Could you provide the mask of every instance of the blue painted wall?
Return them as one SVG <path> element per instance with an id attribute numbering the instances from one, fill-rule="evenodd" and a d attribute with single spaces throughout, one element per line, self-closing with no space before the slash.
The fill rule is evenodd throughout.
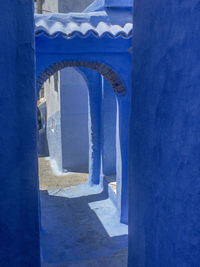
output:
<path id="1" fill-rule="evenodd" d="M 45 93 L 47 105 L 47 138 L 50 158 L 56 162 L 59 171 L 84 172 L 88 172 L 89 156 L 88 118 L 88 87 L 82 75 L 74 68 L 66 68 L 52 76 L 45 82 Z"/>
<path id="2" fill-rule="evenodd" d="M 61 119 L 62 150 L 62 164 L 63 168 L 69 171 L 80 172 L 88 172 L 89 152 L 88 120 L 88 88 L 86 83 L 84 79 L 80 73 L 74 68 L 65 68 L 60 73 L 60 83 Z"/>
<path id="3" fill-rule="evenodd" d="M 101 108 L 102 100 L 101 102 L 102 96 L 102 80 L 101 75 L 97 72 L 91 69 L 87 68 L 77 68 L 84 78 L 87 84 L 88 88 L 88 126 L 89 148 L 89 182 L 91 185 L 95 184 L 99 184 L 100 180 L 101 158 Z"/>
<path id="4" fill-rule="evenodd" d="M 34 68 L 34 41 L 33 34 L 34 30 L 33 23 L 33 1 L 8 0 L 1 2 L 0 17 L 1 17 L 0 30 L 1 35 L 0 50 L 0 75 L 1 79 L 0 94 L 0 120 L 1 124 L 0 131 L 0 172 L 1 183 L 0 206 L 1 215 L 0 220 L 0 266 L 19 266 L 23 267 L 30 266 L 36 267 L 40 266 L 39 230 L 38 201 L 37 145 L 36 108 L 36 102 Z"/>
<path id="5" fill-rule="evenodd" d="M 110 175 L 116 175 L 116 122 L 117 112 L 116 95 L 112 87 L 108 81 L 104 78 L 102 76 L 102 123 L 101 121 L 102 127 L 102 159 L 103 171 L 103 175 L 109 176 Z"/>
<path id="6" fill-rule="evenodd" d="M 60 93 L 60 74 L 58 73 L 54 73 L 56 74 L 52 76 L 44 83 L 45 92 L 47 107 L 47 139 L 49 151 L 50 158 L 55 161 L 56 164 L 59 171 L 62 171 L 63 167 L 62 162 L 62 149 L 61 118 Z"/>
<path id="7" fill-rule="evenodd" d="M 134 20 L 133 65 L 133 86 L 132 95 L 131 126 L 130 133 L 131 137 L 129 167 L 130 208 L 129 227 L 130 236 L 129 249 L 129 267 L 195 267 L 199 266 L 200 260 L 200 171 L 200 92 L 199 88 L 200 80 L 200 55 L 199 51 L 200 37 L 199 31 L 200 27 L 200 0 L 180 1 L 157 0 L 151 1 L 135 0 Z"/>

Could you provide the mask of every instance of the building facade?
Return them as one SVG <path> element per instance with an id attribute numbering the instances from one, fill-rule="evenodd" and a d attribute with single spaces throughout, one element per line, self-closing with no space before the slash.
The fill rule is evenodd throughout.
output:
<path id="1" fill-rule="evenodd" d="M 47 135 L 48 152 L 50 156 L 55 162 L 59 171 L 88 172 L 89 162 L 89 147 L 88 124 L 88 94 L 87 87 L 80 73 L 78 73 L 75 69 L 71 68 L 69 69 L 64 69 L 55 74 L 44 84 L 47 112 L 46 126 L 46 130 L 41 131 L 40 138 L 40 143 L 41 145 L 39 149 L 42 155 L 47 150 L 45 144 L 46 144 L 45 139 Z M 58 0 L 56 1 L 46 0 L 41 2 L 42 14 L 57 13 L 82 12 L 92 1 L 85 0 L 83 1 L 70 1 Z"/>
<path id="2" fill-rule="evenodd" d="M 65 68 L 74 67 L 78 68 L 87 84 L 89 99 L 88 125 L 89 131 L 89 183 L 104 185 L 104 181 L 106 177 L 115 179 L 117 189 L 116 196 L 116 202 L 120 215 L 121 221 L 127 224 L 128 218 L 128 183 L 127 179 L 128 175 L 128 163 L 127 159 L 128 153 L 128 140 L 127 129 L 129 121 L 130 88 L 131 84 L 130 77 L 130 72 L 126 69 L 131 63 L 131 55 L 130 51 L 132 31 L 132 5 L 127 1 L 122 7 L 113 3 L 107 6 L 99 2 L 99 11 L 95 11 L 96 7 L 90 7 L 90 12 L 81 13 L 42 15 L 35 16 L 36 30 L 37 86 L 39 91 L 44 82 L 57 71 Z M 78 131 L 77 125 L 73 116 L 75 106 L 70 98 L 83 100 L 83 92 L 81 96 L 74 93 L 78 90 L 62 90 L 66 93 L 60 110 L 65 104 L 65 112 L 60 116 L 56 109 L 48 117 L 50 120 L 48 128 L 49 136 L 52 138 L 48 144 L 52 146 L 52 154 L 58 150 L 63 161 L 62 153 L 59 145 L 64 143 L 62 136 L 63 129 L 59 125 L 65 115 L 66 122 L 71 120 L 74 129 L 71 131 L 66 123 L 66 135 L 68 131 L 68 140 L 75 138 Z M 72 157 L 71 153 L 66 164 L 74 164 L 76 157 Z M 117 25 L 115 13 L 122 14 L 118 19 Z M 71 89 L 75 85 L 73 79 L 71 74 Z M 53 101 L 60 101 L 55 95 L 55 89 L 54 92 Z M 124 11 L 128 15 L 125 21 L 123 15 Z M 83 130 L 78 138 L 83 139 Z M 77 154 L 80 153 L 80 143 L 77 149 Z M 71 107 L 68 113 L 69 117 L 66 116 L 68 107 Z M 68 97 L 72 104 L 65 99 Z M 87 107 L 81 103 L 80 107 Z M 54 106 L 59 108 L 59 105 L 53 104 Z M 73 143 L 67 145 L 71 145 L 73 150 Z M 114 13 L 110 12 L 114 9 Z M 111 24 L 113 20 L 115 24 Z M 50 142 L 54 139 L 55 142 Z"/>

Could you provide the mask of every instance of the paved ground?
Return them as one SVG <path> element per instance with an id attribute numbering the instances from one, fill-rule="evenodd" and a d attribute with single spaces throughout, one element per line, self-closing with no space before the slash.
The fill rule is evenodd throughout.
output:
<path id="1" fill-rule="evenodd" d="M 47 160 L 44 158 L 39 158 L 39 168 L 40 186 L 40 190 L 50 190 L 77 185 L 86 183 L 88 179 L 88 174 L 86 173 L 71 173 L 64 175 L 56 176 L 53 174 L 51 169 L 49 160 Z"/>
<path id="2" fill-rule="evenodd" d="M 76 174 L 72 174 L 72 176 L 56 176 L 52 174 L 49 164 L 49 162 L 44 159 L 39 159 L 40 171 L 41 195 L 41 225 L 42 223 L 41 238 L 42 267 L 117 267 L 127 267 L 127 235 L 117 235 L 113 236 L 109 234 L 102 222 L 97 215 L 98 213 L 98 202 L 108 203 L 106 192 L 98 193 L 94 193 L 93 195 L 72 197 L 62 197 L 49 195 L 47 190 L 56 189 L 73 185 L 82 184 L 87 180 L 87 175 Z M 93 204 L 93 209 L 90 208 Z"/>

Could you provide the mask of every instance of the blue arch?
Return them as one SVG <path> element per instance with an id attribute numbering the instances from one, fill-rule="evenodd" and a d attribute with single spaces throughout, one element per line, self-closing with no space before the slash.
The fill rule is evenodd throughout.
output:
<path id="1" fill-rule="evenodd" d="M 38 91 L 40 90 L 44 82 L 52 75 L 58 71 L 62 70 L 63 68 L 70 67 L 83 67 L 91 69 L 98 72 L 103 76 L 109 81 L 113 88 L 113 89 L 117 94 L 122 95 L 126 94 L 127 91 L 124 83 L 119 75 L 110 67 L 105 64 L 96 62 L 87 61 L 83 61 L 65 60 L 67 61 L 63 61 L 56 63 L 55 63 L 49 66 L 41 73 L 37 76 L 36 82 L 36 86 Z"/>

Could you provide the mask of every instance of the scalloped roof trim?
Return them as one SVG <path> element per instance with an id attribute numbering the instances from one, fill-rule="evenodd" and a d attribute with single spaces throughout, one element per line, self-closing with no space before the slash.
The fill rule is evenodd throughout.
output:
<path id="1" fill-rule="evenodd" d="M 132 34 L 133 24 L 131 23 L 127 23 L 123 26 L 117 25 L 112 25 L 105 14 L 105 12 L 93 12 L 88 14 L 78 13 L 63 14 L 41 15 L 35 15 L 35 33 L 38 35 L 43 33 L 50 37 L 54 37 L 59 34 L 63 35 L 70 38 L 77 34 L 82 37 L 86 37 L 91 33 L 98 37 L 102 37 L 106 34 L 112 37 L 116 37 L 121 36 L 127 39 Z"/>

